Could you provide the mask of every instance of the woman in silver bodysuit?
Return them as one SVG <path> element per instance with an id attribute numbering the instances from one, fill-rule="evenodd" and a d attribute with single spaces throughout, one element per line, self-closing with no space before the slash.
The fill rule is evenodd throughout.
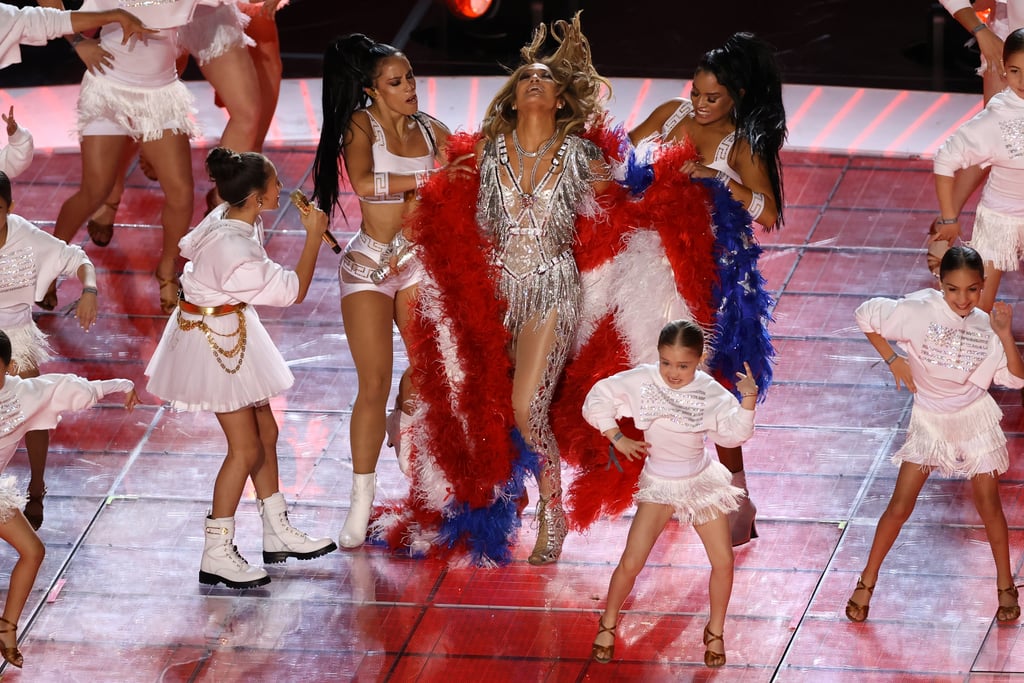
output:
<path id="1" fill-rule="evenodd" d="M 549 422 L 549 408 L 579 323 L 581 299 L 579 272 L 572 253 L 577 215 L 596 212 L 595 194 L 610 177 L 598 147 L 579 136 L 588 122 L 601 112 L 601 104 L 610 92 L 610 85 L 592 67 L 588 42 L 581 32 L 578 16 L 571 22 L 555 21 L 550 32 L 559 45 L 555 53 L 547 57 L 538 56 L 547 34 L 542 24 L 531 43 L 522 49 L 523 65 L 516 69 L 488 107 L 481 140 L 475 151 L 480 162 L 480 187 L 477 209 L 477 222 L 493 239 L 495 264 L 500 268 L 498 289 L 508 305 L 504 323 L 511 335 L 511 353 L 514 370 L 512 398 L 516 427 L 542 459 L 537 516 L 540 530 L 529 563 L 546 564 L 558 560 L 566 531 L 561 492 L 559 452 Z"/>

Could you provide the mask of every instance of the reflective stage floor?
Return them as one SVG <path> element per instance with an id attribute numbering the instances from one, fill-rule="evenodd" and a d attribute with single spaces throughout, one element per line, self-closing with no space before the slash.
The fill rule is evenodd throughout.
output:
<path id="1" fill-rule="evenodd" d="M 967 484 L 936 479 L 927 483 L 915 512 L 883 568 L 867 623 L 851 624 L 842 614 L 897 472 L 887 459 L 902 442 L 911 404 L 854 324 L 853 309 L 871 295 L 895 296 L 934 284 L 924 265 L 925 232 L 936 207 L 929 162 L 915 158 L 974 107 L 972 99 L 920 136 L 919 149 L 904 149 L 912 123 L 950 103 L 931 95 L 902 124 L 865 113 L 846 122 L 851 131 L 841 140 L 832 117 L 795 106 L 804 122 L 785 158 L 788 221 L 781 232 L 764 236 L 762 268 L 778 301 L 773 329 L 778 352 L 776 383 L 758 415 L 758 431 L 745 450 L 750 491 L 759 508 L 758 539 L 737 550 L 735 584 L 725 636 L 729 664 L 718 672 L 703 668 L 700 636 L 707 617 L 707 560 L 694 531 L 671 524 L 657 545 L 620 622 L 614 663 L 599 666 L 588 659 L 600 607 L 630 520 L 602 521 L 585 536 L 570 535 L 559 563 L 539 569 L 525 563 L 536 532 L 528 511 L 513 564 L 493 570 L 402 559 L 372 547 L 267 568 L 274 581 L 264 589 L 242 592 L 202 587 L 197 581 L 204 515 L 226 444 L 213 415 L 172 414 L 143 392 L 144 405 L 127 415 L 113 398 L 86 413 L 68 414 L 52 438 L 44 525 L 45 563 L 22 621 L 25 668 L 0 673 L 10 681 L 129 681 L 530 680 L 917 681 L 1004 681 L 1024 677 L 1021 625 L 997 626 L 994 567 Z M 296 375 L 295 387 L 272 403 L 281 426 L 281 479 L 295 525 L 315 535 L 337 536 L 346 513 L 351 477 L 347 427 L 356 384 L 338 305 L 337 256 L 324 248 L 308 300 L 288 310 L 261 309 L 261 315 Z M 145 387 L 143 371 L 163 327 L 153 273 L 159 241 L 157 187 L 133 167 L 111 245 L 102 249 L 77 236 L 97 266 L 102 316 L 87 335 L 65 314 L 38 312 L 59 357 L 43 368 L 95 377 L 127 376 Z M 77 188 L 80 161 L 74 151 L 51 142 L 14 186 L 17 212 L 50 230 L 61 202 Z M 1014 570 L 1024 561 L 1024 417 L 1018 392 L 996 390 L 1011 448 L 1011 468 L 1001 482 Z M 286 187 L 308 186 L 313 154 L 308 130 L 293 139 L 281 134 L 267 146 Z M 293 264 L 303 239 L 294 208 L 265 215 L 271 257 Z M 250 488 L 238 512 L 238 549 L 254 563 L 260 557 L 260 524 Z M 379 468 L 380 499 L 400 497 L 407 487 L 391 450 L 384 448 Z M 829 110 L 848 114 L 870 98 L 899 98 L 899 94 L 839 91 Z M 281 130 L 307 118 L 308 106 L 299 98 L 285 102 Z M 1007 275 L 1001 297 L 1016 304 L 1024 294 L 1022 277 Z M 0 543 L 0 584 L 5 585 L 15 554 Z M 27 479 L 27 460 L 20 450 L 8 471 Z M 60 287 L 62 305 L 75 299 L 79 287 L 70 281 Z M 343 241 L 358 224 L 339 220 L 332 230 Z M 456 110 L 468 101 L 440 93 L 436 101 Z M 203 148 L 194 150 L 195 178 L 202 179 Z M 406 359 L 396 337 L 396 380 Z M 26 113 L 18 118 L 35 130 L 45 125 Z M 33 92 L 0 94 L 27 103 Z M 57 118 L 48 127 L 67 131 L 71 122 Z M 1013 327 L 1024 340 L 1024 310 Z M 197 208 L 209 184 L 197 181 Z"/>

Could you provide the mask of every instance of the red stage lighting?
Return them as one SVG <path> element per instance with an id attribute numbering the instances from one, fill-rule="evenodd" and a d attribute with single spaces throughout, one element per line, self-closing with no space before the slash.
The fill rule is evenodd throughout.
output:
<path id="1" fill-rule="evenodd" d="M 446 0 L 446 5 L 451 13 L 460 19 L 469 20 L 482 18 L 493 10 L 498 2 L 494 0 Z"/>

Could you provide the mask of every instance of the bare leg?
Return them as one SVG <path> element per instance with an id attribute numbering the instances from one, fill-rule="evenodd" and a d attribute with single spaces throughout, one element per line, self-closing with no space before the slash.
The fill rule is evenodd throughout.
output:
<path id="1" fill-rule="evenodd" d="M 252 478 L 259 498 L 266 498 L 276 493 L 278 488 L 276 451 L 277 425 L 269 406 L 257 408 L 250 407 L 227 413 L 220 413 L 216 415 L 228 441 L 228 451 L 217 477 L 214 488 L 212 517 L 216 519 L 234 517 L 247 479 Z"/>
<path id="2" fill-rule="evenodd" d="M 66 242 L 70 242 L 81 226 L 109 195 L 115 184 L 119 170 L 119 161 L 130 139 L 124 136 L 84 136 L 81 142 L 82 184 L 78 191 L 63 203 L 57 217 L 54 235 Z"/>
<path id="3" fill-rule="evenodd" d="M 26 517 L 33 529 L 38 529 L 43 520 L 43 497 L 46 493 L 45 478 L 45 470 L 48 452 L 49 438 L 49 430 L 33 430 L 26 433 L 25 442 L 30 468 L 30 480 L 28 486 L 29 500 L 26 505 L 25 510 Z M 30 368 L 17 373 L 22 378 L 38 377 L 40 373 L 38 368 Z"/>
<path id="4" fill-rule="evenodd" d="M 0 538 L 9 543 L 18 554 L 18 558 L 11 572 L 9 588 L 3 612 L 3 618 L 14 624 L 18 624 L 28 598 L 45 555 L 45 547 L 20 511 L 15 510 L 11 519 L 0 525 Z M 0 643 L 7 647 L 16 645 L 16 633 L 8 632 L 0 635 Z"/>
<path id="5" fill-rule="evenodd" d="M 257 147 L 256 143 L 259 115 L 258 83 L 257 75 L 247 48 L 243 46 L 237 46 L 199 67 L 204 77 L 214 89 L 227 110 L 229 118 L 221 137 L 221 145 L 237 152 L 254 151 Z"/>
<path id="6" fill-rule="evenodd" d="M 160 285 L 160 304 L 164 313 L 170 313 L 176 306 L 177 292 L 176 277 L 179 252 L 178 243 L 188 230 L 192 218 L 194 189 L 189 141 L 187 136 L 166 130 L 160 139 L 142 143 L 142 151 L 153 166 L 164 195 L 164 204 L 161 216 L 163 231 L 163 240 L 161 256 L 155 272 Z"/>
<path id="7" fill-rule="evenodd" d="M 727 519 L 724 515 L 694 528 L 700 537 L 707 553 L 711 566 L 709 581 L 709 598 L 710 608 L 708 629 L 715 634 L 724 634 L 724 624 L 732 589 L 734 573 L 734 557 Z M 717 654 L 725 654 L 724 642 L 718 638 L 708 643 L 708 649 Z"/>
<path id="8" fill-rule="evenodd" d="M 601 623 L 609 628 L 614 627 L 618 622 L 620 610 L 635 584 L 635 580 L 644 566 L 655 543 L 674 512 L 672 506 L 642 502 L 637 505 L 637 510 L 630 527 L 624 551 L 610 581 L 605 610 L 601 617 Z M 602 631 L 595 639 L 594 645 L 609 646 L 614 643 L 614 634 Z M 724 609 L 722 619 L 724 623 Z"/>
<path id="9" fill-rule="evenodd" d="M 975 475 L 971 480 L 974 504 L 983 522 L 997 571 L 997 589 L 1015 586 L 1010 562 L 1007 522 L 1002 508 L 998 487 L 998 477 L 991 474 Z M 1017 597 L 1005 593 L 999 593 L 999 607 L 1010 608 L 1017 604 Z"/>
<path id="10" fill-rule="evenodd" d="M 864 585 L 869 588 L 875 585 L 881 565 L 899 534 L 903 526 L 913 511 L 920 491 L 927 479 L 929 473 L 916 464 L 905 462 L 901 464 L 893 494 L 885 511 L 879 520 L 866 564 L 860 575 Z M 851 599 L 863 607 L 868 607 L 871 596 L 870 592 L 866 588 L 855 590 Z"/>
<path id="11" fill-rule="evenodd" d="M 125 180 L 128 168 L 138 148 L 137 142 L 131 141 L 124 149 L 115 178 L 114 186 L 103 204 L 95 211 L 87 222 L 87 226 L 90 237 L 97 246 L 107 246 L 112 236 L 116 213 L 125 189 Z"/>
<path id="12" fill-rule="evenodd" d="M 384 425 L 393 364 L 392 341 L 393 317 L 396 305 L 392 299 L 378 292 L 364 291 L 345 296 L 341 302 L 342 316 L 351 354 L 357 371 L 358 389 L 351 418 L 350 435 L 353 469 L 356 474 L 374 473 L 384 436 Z"/>
<path id="13" fill-rule="evenodd" d="M 283 70 L 276 20 L 262 15 L 262 3 L 242 3 L 238 6 L 253 18 L 245 31 L 257 42 L 256 46 L 249 48 L 249 53 L 257 74 L 259 98 L 259 115 L 255 150 L 261 150 L 275 113 L 279 97 Z"/>

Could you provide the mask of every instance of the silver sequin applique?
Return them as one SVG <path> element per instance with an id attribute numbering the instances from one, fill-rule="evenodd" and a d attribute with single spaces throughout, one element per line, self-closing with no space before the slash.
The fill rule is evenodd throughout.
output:
<path id="1" fill-rule="evenodd" d="M 988 355 L 989 341 L 989 334 L 973 330 L 952 328 L 934 322 L 929 324 L 920 355 L 922 362 L 970 373 L 980 365 Z"/>
<path id="2" fill-rule="evenodd" d="M 1003 141 L 1009 157 L 1013 159 L 1024 156 L 1024 118 L 1017 118 L 998 122 Z"/>
<path id="3" fill-rule="evenodd" d="M 704 389 L 673 391 L 653 383 L 644 383 L 641 387 L 639 413 L 636 417 L 638 423 L 649 423 L 658 418 L 667 419 L 689 431 L 700 431 L 703 427 L 707 395 Z"/>

